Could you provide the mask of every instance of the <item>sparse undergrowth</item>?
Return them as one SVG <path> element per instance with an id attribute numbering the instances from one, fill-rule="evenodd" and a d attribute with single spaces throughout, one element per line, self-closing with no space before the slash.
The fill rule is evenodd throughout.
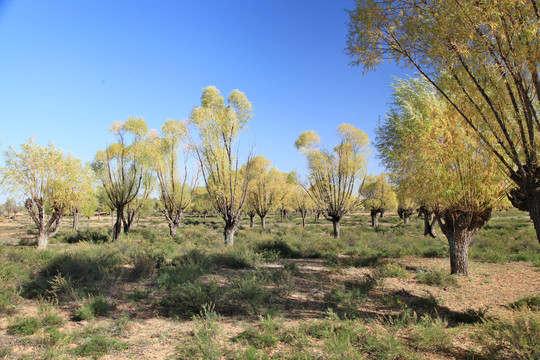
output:
<path id="1" fill-rule="evenodd" d="M 97 227 L 79 233 L 67 232 L 54 240 L 46 252 L 27 246 L 0 245 L 0 317 L 6 319 L 6 328 L 0 332 L 7 340 L 0 343 L 0 357 L 38 359 L 98 358 L 107 355 L 117 358 L 138 358 L 141 350 L 150 351 L 157 343 L 175 347 L 173 359 L 312 359 L 323 358 L 362 359 L 469 358 L 534 359 L 540 357 L 537 342 L 539 335 L 538 295 L 523 296 L 501 308 L 507 313 L 502 319 L 488 315 L 488 309 L 472 304 L 465 310 L 450 309 L 442 295 L 458 292 L 466 296 L 467 282 L 450 275 L 438 265 L 409 265 L 415 258 L 444 264 L 448 246 L 442 238 L 430 239 L 421 236 L 421 221 L 412 220 L 410 226 L 400 225 L 397 218 L 385 217 L 379 230 L 359 225 L 367 220 L 353 216 L 343 219 L 341 240 L 332 239 L 329 227 L 309 222 L 305 229 L 298 227 L 297 219 L 286 220 L 283 225 L 268 219 L 268 229 L 242 227 L 239 231 L 233 249 L 221 243 L 220 223 L 210 216 L 205 225 L 197 217 L 187 217 L 173 240 L 157 219 L 152 219 L 149 226 L 136 228 L 113 243 L 107 241 L 109 229 Z M 491 228 L 481 231 L 471 247 L 471 261 L 501 262 L 505 259 L 538 263 L 539 246 L 529 239 L 531 224 L 521 218 L 501 217 L 492 220 Z M 170 329 L 155 329 L 141 345 L 128 324 L 162 318 Z M 506 248 L 494 243 L 496 237 L 509 235 L 513 240 Z M 20 356 L 21 346 L 34 355 Z M 395 288 L 395 283 L 409 286 L 409 290 Z M 487 278 L 481 285 L 489 289 L 491 279 Z M 465 339 L 469 343 L 466 347 L 455 339 Z M 181 337 L 164 335 L 177 333 L 181 327 Z M 513 232 L 506 229 L 513 224 L 517 227 Z"/>

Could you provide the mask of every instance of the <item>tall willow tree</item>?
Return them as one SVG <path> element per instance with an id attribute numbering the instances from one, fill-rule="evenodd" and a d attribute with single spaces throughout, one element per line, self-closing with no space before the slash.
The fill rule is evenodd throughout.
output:
<path id="1" fill-rule="evenodd" d="M 281 173 L 276 169 L 270 167 L 271 163 L 264 156 L 260 155 L 251 160 L 250 166 L 252 174 L 248 188 L 247 200 L 248 210 L 252 210 L 260 217 L 262 229 L 266 229 L 266 216 L 276 205 L 281 196 L 282 191 L 279 180 Z M 242 173 L 248 164 L 242 167 Z"/>
<path id="2" fill-rule="evenodd" d="M 220 214 L 225 223 L 224 230 L 224 236 L 226 244 L 233 245 L 235 232 L 241 220 L 241 210 L 245 203 L 251 168 L 249 155 L 244 173 L 240 175 L 237 145 L 238 133 L 245 129 L 252 115 L 252 105 L 241 91 L 233 90 L 228 97 L 227 104 L 217 88 L 212 85 L 204 89 L 201 98 L 201 106 L 194 107 L 190 116 L 190 121 L 199 131 L 200 144 L 193 143 L 193 147 L 201 166 L 202 174 L 210 199 L 216 212 Z"/>
<path id="3" fill-rule="evenodd" d="M 33 137 L 26 143 L 22 143 L 20 153 L 12 147 L 4 152 L 5 166 L 0 169 L 0 177 L 2 185 L 10 192 L 17 193 L 26 198 L 24 204 L 32 220 L 38 229 L 38 248 L 42 250 L 46 249 L 49 238 L 55 236 L 60 229 L 63 214 L 72 204 L 77 195 L 77 190 L 84 186 L 86 172 L 79 159 L 74 158 L 71 154 L 65 155 L 62 150 L 56 147 L 52 143 L 46 147 L 35 144 Z"/>
<path id="4" fill-rule="evenodd" d="M 374 69 L 385 60 L 393 60 L 414 68 L 427 78 L 450 103 L 470 129 L 493 154 L 513 182 L 516 188 L 510 191 L 509 197 L 514 206 L 529 213 L 540 242 L 540 146 L 538 140 L 540 125 L 539 115 L 540 85 L 540 15 L 537 0 L 511 0 L 482 1 L 462 0 L 400 0 L 392 1 L 356 0 L 356 7 L 350 12 L 349 33 L 347 41 L 347 52 L 355 59 L 353 64 L 362 66 L 367 70 Z"/>
<path id="5" fill-rule="evenodd" d="M 111 126 L 111 133 L 116 137 L 117 142 L 110 145 L 103 151 L 98 151 L 92 164 L 93 169 L 102 184 L 108 199 L 116 211 L 116 221 L 113 226 L 113 240 L 117 239 L 127 224 L 125 217 L 125 212 L 130 204 L 137 198 L 141 189 L 145 189 L 145 176 L 147 172 L 144 159 L 140 159 L 144 146 L 143 142 L 148 131 L 146 123 L 142 118 L 129 118 L 125 121 L 121 122 L 114 122 Z"/>
<path id="6" fill-rule="evenodd" d="M 167 120 L 161 129 L 161 136 L 153 139 L 153 166 L 157 175 L 159 186 L 161 201 L 164 209 L 163 213 L 169 225 L 170 235 L 174 237 L 177 229 L 180 224 L 183 213 L 190 204 L 194 196 L 194 189 L 197 184 L 199 172 L 195 171 L 190 175 L 188 169 L 189 152 L 187 147 L 188 135 L 187 125 L 185 121 Z M 179 155 L 182 151 L 184 154 L 183 163 L 180 163 Z"/>
<path id="7" fill-rule="evenodd" d="M 360 195 L 364 201 L 364 208 L 370 211 L 373 227 L 378 227 L 379 225 L 378 221 L 379 215 L 383 216 L 385 210 L 394 210 L 397 206 L 397 196 L 393 186 L 389 183 L 387 174 L 383 174 L 366 177 L 365 183 L 361 190 Z"/>
<path id="8" fill-rule="evenodd" d="M 479 146 L 472 130 L 461 125 L 458 120 L 459 115 L 451 105 L 437 93 L 431 85 L 422 79 L 409 79 L 408 81 L 398 80 L 394 87 L 394 108 L 377 130 L 376 146 L 385 165 L 393 173 L 401 191 L 433 210 L 435 217 L 448 241 L 449 245 L 451 274 L 468 275 L 468 249 L 471 239 L 490 218 L 493 207 L 504 195 L 506 184 L 492 153 Z"/>
<path id="9" fill-rule="evenodd" d="M 366 161 L 365 156 L 368 150 L 369 139 L 365 133 L 349 124 L 343 124 L 338 127 L 337 134 L 339 143 L 330 151 L 320 146 L 320 139 L 315 131 L 302 132 L 294 144 L 307 159 L 308 163 L 307 183 L 300 183 L 310 196 L 316 205 L 322 212 L 326 219 L 332 222 L 334 237 L 340 238 L 340 221 L 345 214 L 361 204 L 361 200 L 357 195 L 362 182 L 366 174 Z"/>

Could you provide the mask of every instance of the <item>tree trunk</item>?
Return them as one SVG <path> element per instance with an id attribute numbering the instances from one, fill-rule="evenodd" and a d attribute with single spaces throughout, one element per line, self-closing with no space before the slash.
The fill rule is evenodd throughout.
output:
<path id="1" fill-rule="evenodd" d="M 123 208 L 117 208 L 117 216 L 116 221 L 113 226 L 113 235 L 112 240 L 114 241 L 118 239 L 122 231 L 123 219 L 124 218 L 123 211 L 124 213 Z M 112 212 L 111 211 L 111 216 L 113 216 Z"/>
<path id="2" fill-rule="evenodd" d="M 332 219 L 333 226 L 333 230 L 334 238 L 339 239 L 340 237 L 340 224 L 339 219 Z"/>
<path id="3" fill-rule="evenodd" d="M 181 220 L 182 216 L 182 211 L 179 209 L 168 209 L 170 210 L 164 209 L 163 213 L 168 223 L 169 228 L 170 232 L 170 236 L 173 237 L 176 235 L 177 229 L 180 225 Z"/>
<path id="4" fill-rule="evenodd" d="M 379 225 L 378 219 L 379 217 L 380 210 L 378 209 L 374 210 L 372 210 L 370 211 L 371 217 L 372 227 L 378 227 Z"/>
<path id="5" fill-rule="evenodd" d="M 302 221 L 302 227 L 305 228 L 305 225 L 306 213 L 304 212 L 301 213 Z"/>
<path id="6" fill-rule="evenodd" d="M 90 224 L 90 217 L 88 217 L 87 220 L 87 230 L 89 230 Z"/>
<path id="7" fill-rule="evenodd" d="M 280 222 L 282 223 L 284 219 L 284 211 L 282 210 L 280 210 Z"/>
<path id="8" fill-rule="evenodd" d="M 230 223 L 226 223 L 224 230 L 225 245 L 229 246 L 233 246 L 234 244 L 234 236 L 236 231 L 237 225 L 235 224 Z"/>
<path id="9" fill-rule="evenodd" d="M 79 229 L 79 218 L 80 212 L 78 207 L 75 207 L 73 210 L 73 230 L 78 231 Z"/>
<path id="10" fill-rule="evenodd" d="M 418 210 L 419 216 L 423 215 L 424 219 L 424 236 L 429 236 L 435 239 L 436 235 L 434 227 L 435 221 L 437 221 L 438 220 L 434 218 L 434 213 L 422 205 Z"/>
<path id="11" fill-rule="evenodd" d="M 255 216 L 251 214 L 249 214 L 250 220 L 250 228 L 253 228 L 254 224 L 254 218 Z"/>
<path id="12" fill-rule="evenodd" d="M 38 249 L 41 250 L 45 250 L 48 244 L 48 233 L 45 228 L 40 228 L 38 234 Z"/>
<path id="13" fill-rule="evenodd" d="M 491 217 L 491 209 L 486 209 L 482 212 L 478 212 L 455 210 L 451 210 L 439 213 L 437 217 L 439 224 L 449 243 L 450 260 L 451 274 L 466 276 L 468 275 L 468 249 L 472 238 Z"/>
<path id="14" fill-rule="evenodd" d="M 524 178 L 517 174 L 512 174 L 511 178 L 518 186 L 518 188 L 510 190 L 508 197 L 514 207 L 520 210 L 528 212 L 534 226 L 538 242 L 540 243 L 540 191 L 540 185 L 536 179 L 538 175 L 526 173 Z"/>
<path id="15" fill-rule="evenodd" d="M 265 229 L 266 229 L 266 225 L 265 216 L 260 216 L 262 228 Z"/>

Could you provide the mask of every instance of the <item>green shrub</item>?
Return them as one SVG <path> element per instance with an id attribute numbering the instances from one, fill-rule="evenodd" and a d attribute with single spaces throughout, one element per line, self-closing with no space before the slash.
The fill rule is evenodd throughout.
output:
<path id="1" fill-rule="evenodd" d="M 387 263 L 382 264 L 379 269 L 382 277 L 391 277 L 406 278 L 407 276 L 407 272 L 405 268 L 401 265 L 397 263 L 389 262 L 385 262 Z"/>
<path id="2" fill-rule="evenodd" d="M 89 295 L 83 302 L 75 311 L 72 317 L 74 321 L 91 320 L 97 317 L 106 316 L 114 307 L 110 301 L 106 299 L 102 296 L 93 296 Z"/>
<path id="3" fill-rule="evenodd" d="M 202 359 L 214 360 L 222 359 L 223 354 L 219 341 L 221 330 L 221 317 L 214 311 L 214 307 L 210 305 L 206 305 L 202 307 L 200 314 L 193 317 L 195 330 L 192 332 L 192 336 L 188 338 L 184 338 L 181 344 L 177 349 L 176 357 L 183 360 Z"/>
<path id="4" fill-rule="evenodd" d="M 263 349 L 272 347 L 280 341 L 281 335 L 279 331 L 283 324 L 278 322 L 270 316 L 264 317 L 259 317 L 259 324 L 258 328 L 249 328 L 232 339 L 234 340 L 246 344 L 256 349 Z"/>
<path id="5" fill-rule="evenodd" d="M 434 318 L 427 314 L 424 314 L 418 323 L 412 337 L 415 347 L 422 348 L 433 348 L 437 350 L 448 350 L 452 345 L 452 337 L 447 332 L 448 322 L 438 317 Z"/>
<path id="6" fill-rule="evenodd" d="M 457 286 L 458 282 L 454 276 L 440 270 L 432 270 L 418 269 L 416 278 L 420 283 L 428 285 L 437 286 Z"/>
<path id="7" fill-rule="evenodd" d="M 254 314 L 258 313 L 261 306 L 267 305 L 272 297 L 272 292 L 267 289 L 265 285 L 270 281 L 270 274 L 266 271 L 259 269 L 254 271 L 253 271 L 244 277 L 236 279 L 231 286 L 231 295 L 237 302 L 246 303 L 250 307 L 244 309 Z"/>
<path id="8" fill-rule="evenodd" d="M 207 283 L 198 281 L 181 284 L 170 290 L 168 295 L 160 303 L 160 308 L 165 315 L 174 317 L 187 318 L 200 313 L 204 308 L 210 304 L 220 304 L 222 296 L 224 296 L 223 291 L 216 283 L 211 281 Z"/>
<path id="9" fill-rule="evenodd" d="M 79 345 L 73 350 L 73 354 L 83 357 L 87 357 L 92 356 L 93 358 L 97 358 L 110 353 L 115 352 L 121 351 L 127 349 L 129 345 L 128 343 L 105 335 L 95 335 L 86 340 L 81 344 Z"/>
<path id="10" fill-rule="evenodd" d="M 171 289 L 181 284 L 192 282 L 199 278 L 199 277 L 212 271 L 215 265 L 207 254 L 197 250 L 193 250 L 176 258 L 169 264 L 160 269 L 159 268 L 158 282 L 163 288 Z"/>
<path id="11" fill-rule="evenodd" d="M 510 304 L 510 307 L 514 309 L 519 309 L 525 307 L 529 309 L 534 311 L 538 311 L 540 308 L 540 295 L 530 295 L 532 296 L 528 296 Z"/>
<path id="12" fill-rule="evenodd" d="M 269 261 L 273 261 L 279 258 L 297 258 L 301 256 L 298 251 L 294 250 L 287 242 L 282 239 L 277 239 L 269 241 L 266 242 L 258 243 L 255 248 L 255 251 L 262 253 L 264 258 Z"/>
<path id="13" fill-rule="evenodd" d="M 486 350 L 490 359 L 507 358 L 533 360 L 540 358 L 540 325 L 540 314 L 532 312 L 526 309 L 522 309 L 512 320 L 505 321 L 497 320 L 489 320 L 479 326 L 477 337 L 480 343 Z"/>
<path id="14" fill-rule="evenodd" d="M 9 325 L 7 330 L 8 334 L 17 335 L 32 335 L 40 329 L 41 325 L 40 319 L 33 317 L 16 317 L 13 322 Z"/>

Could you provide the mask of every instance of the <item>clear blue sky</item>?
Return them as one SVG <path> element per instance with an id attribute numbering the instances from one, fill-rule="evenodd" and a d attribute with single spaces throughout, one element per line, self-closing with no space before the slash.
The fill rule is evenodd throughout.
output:
<path id="1" fill-rule="evenodd" d="M 305 162 L 292 145 L 301 131 L 316 130 L 326 145 L 333 146 L 337 126 L 345 121 L 365 130 L 372 139 L 378 119 L 388 110 L 391 76 L 404 76 L 405 71 L 389 64 L 372 73 L 362 75 L 362 69 L 348 66 L 350 60 L 344 53 L 347 15 L 344 9 L 353 7 L 354 1 L 339 0 L 289 1 L 282 0 L 266 1 L 247 0 L 237 1 L 166 1 L 0 0 L 0 132 L 1 150 L 15 146 L 35 135 L 39 144 L 47 144 L 51 139 L 60 147 L 85 161 L 91 161 L 96 151 L 110 143 L 109 126 L 112 121 L 125 119 L 129 116 L 142 116 L 152 128 L 158 128 L 169 118 L 180 120 L 187 118 L 192 107 L 199 104 L 202 88 L 214 84 L 226 97 L 233 88 L 243 91 L 255 107 L 254 115 L 241 141 L 255 144 L 255 153 L 263 155 L 282 171 L 304 170 Z M 368 172 L 375 173 L 383 171 L 374 155 L 370 157 Z"/>

